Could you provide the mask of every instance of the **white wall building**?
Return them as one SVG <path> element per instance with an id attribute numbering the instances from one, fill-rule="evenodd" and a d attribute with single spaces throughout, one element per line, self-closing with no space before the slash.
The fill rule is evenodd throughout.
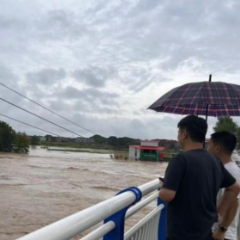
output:
<path id="1" fill-rule="evenodd" d="M 46 142 L 47 141 L 46 137 L 39 136 L 40 143 L 41 142 Z"/>
<path id="2" fill-rule="evenodd" d="M 129 159 L 132 160 L 139 160 L 140 159 L 141 149 L 135 148 L 135 146 L 129 146 Z"/>
<path id="3" fill-rule="evenodd" d="M 75 139 L 75 142 L 80 143 L 93 143 L 94 141 L 94 140 L 90 138 L 79 137 Z"/>

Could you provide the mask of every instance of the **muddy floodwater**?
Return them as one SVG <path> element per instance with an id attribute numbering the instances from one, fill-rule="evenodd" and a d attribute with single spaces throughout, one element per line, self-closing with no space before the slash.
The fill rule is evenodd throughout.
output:
<path id="1" fill-rule="evenodd" d="M 36 148 L 31 150 L 28 155 L 8 154 L 0 153 L 0 240 L 13 240 L 42 227 L 93 205 L 113 196 L 120 190 L 130 186 L 137 186 L 155 179 L 165 172 L 166 163 L 143 162 L 114 160 L 110 158 L 110 154 L 102 154 L 52 151 L 45 149 Z M 137 215 L 130 218 L 127 222 L 127 227 L 134 223 L 145 214 L 152 207 L 150 206 Z"/>

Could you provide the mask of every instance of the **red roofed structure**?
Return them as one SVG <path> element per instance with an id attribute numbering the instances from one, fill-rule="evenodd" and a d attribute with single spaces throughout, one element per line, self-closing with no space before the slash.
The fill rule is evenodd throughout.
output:
<path id="1" fill-rule="evenodd" d="M 163 161 L 163 157 L 164 158 L 162 151 L 163 152 L 165 148 L 160 146 L 159 145 L 159 141 L 150 141 L 146 140 L 148 141 L 141 141 L 140 145 L 130 145 L 129 148 L 129 159 L 136 160 L 155 161 Z"/>

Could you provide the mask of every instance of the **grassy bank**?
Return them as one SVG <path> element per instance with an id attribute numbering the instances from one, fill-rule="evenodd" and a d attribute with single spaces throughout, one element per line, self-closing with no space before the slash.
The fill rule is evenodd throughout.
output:
<path id="1" fill-rule="evenodd" d="M 80 152 L 91 153 L 106 154 L 114 154 L 114 151 L 112 150 L 102 150 L 98 149 L 100 150 L 96 149 L 75 149 L 61 148 L 63 149 L 57 148 L 46 148 L 50 151 L 54 151 L 69 152 Z"/>
<path id="2" fill-rule="evenodd" d="M 128 151 L 126 150 L 117 150 L 117 151 L 113 149 L 106 149 L 98 148 L 100 149 L 94 148 L 82 148 L 84 147 L 72 149 L 72 145 L 70 149 L 68 147 L 62 146 L 41 146 L 41 148 L 45 148 L 49 151 L 53 151 L 68 152 L 92 153 L 103 154 L 108 154 L 112 157 L 110 158 L 119 159 L 123 159 L 127 160 L 128 158 Z M 54 148 L 54 147 L 58 147 L 59 148 Z"/>
<path id="3" fill-rule="evenodd" d="M 41 146 L 50 147 L 54 147 L 77 148 L 82 149 L 80 148 L 97 149 L 109 150 L 118 151 L 128 151 L 128 147 L 117 147 L 106 144 L 90 143 L 61 143 L 49 142 L 45 142 L 47 143 L 42 143 Z"/>

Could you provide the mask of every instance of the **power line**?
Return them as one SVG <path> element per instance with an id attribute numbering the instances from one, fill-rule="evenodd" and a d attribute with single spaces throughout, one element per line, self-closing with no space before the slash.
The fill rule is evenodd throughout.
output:
<path id="1" fill-rule="evenodd" d="M 53 133 L 49 131 L 47 131 L 38 127 L 32 125 L 21 121 L 5 115 L 0 113 L 0 116 L 3 116 L 4 117 L 12 120 L 23 124 L 29 126 L 33 128 L 35 128 L 42 131 L 52 135 L 57 135 L 55 136 L 61 137 L 57 134 Z"/>
<path id="2" fill-rule="evenodd" d="M 1 85 L 6 88 L 22 97 L 43 108 L 48 111 L 57 116 L 75 125 L 93 134 L 97 135 L 96 133 L 76 123 L 61 115 L 46 107 L 29 98 L 22 94 L 9 87 L 4 84 L 0 82 L 0 86 Z"/>
<path id="3" fill-rule="evenodd" d="M 43 120 L 52 124 L 69 132 L 79 136 L 82 137 L 84 137 L 80 135 L 70 130 L 69 130 L 66 128 L 54 123 L 53 122 L 42 117 L 34 113 L 27 110 L 12 103 L 2 98 L 0 98 L 0 100 L 1 100 L 11 105 L 24 111 Z"/>

